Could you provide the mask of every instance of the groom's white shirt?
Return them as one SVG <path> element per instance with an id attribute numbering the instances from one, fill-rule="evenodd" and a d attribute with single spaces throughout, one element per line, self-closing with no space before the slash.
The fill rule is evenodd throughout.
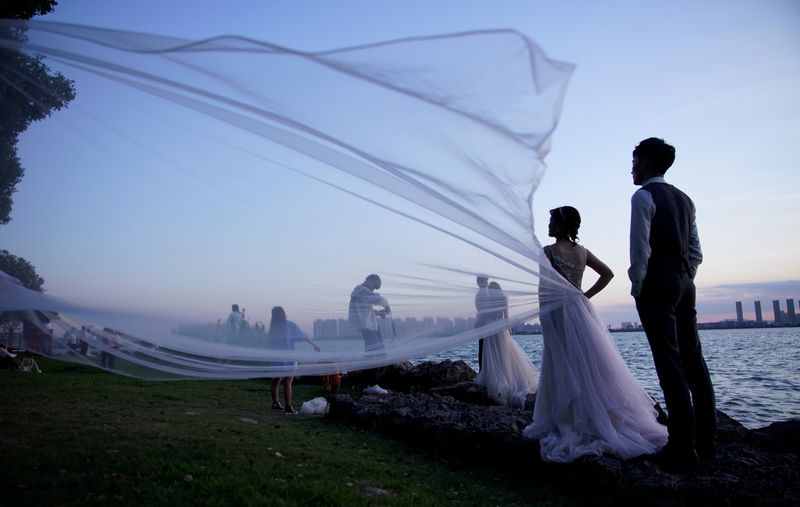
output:
<path id="1" fill-rule="evenodd" d="M 656 206 L 651 194 L 644 187 L 650 183 L 667 183 L 661 175 L 646 180 L 642 185 L 633 195 L 631 201 L 630 258 L 631 265 L 627 273 L 632 284 L 631 295 L 637 298 L 641 290 L 647 271 L 648 262 L 652 252 L 649 241 L 650 237 L 651 222 L 656 210 Z M 692 279 L 696 275 L 697 268 L 703 259 L 696 222 L 693 218 L 690 232 L 689 243 L 689 253 L 690 275 Z M 694 216 L 695 208 L 692 202 L 692 210 Z"/>

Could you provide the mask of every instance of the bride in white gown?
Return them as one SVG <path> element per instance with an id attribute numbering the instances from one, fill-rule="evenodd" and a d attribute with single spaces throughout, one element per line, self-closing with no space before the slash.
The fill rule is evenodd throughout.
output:
<path id="1" fill-rule="evenodd" d="M 482 386 L 486 389 L 488 396 L 500 404 L 518 408 L 523 408 L 528 394 L 535 392 L 537 387 L 537 372 L 530 359 L 517 342 L 513 339 L 508 328 L 506 326 L 495 334 L 484 339 L 483 353 L 482 357 L 483 365 L 479 374 L 475 379 L 475 383 Z M 494 316 L 489 321 L 508 320 L 508 301 L 500 286 L 497 282 L 491 282 L 488 287 L 488 305 Z"/>
<path id="2" fill-rule="evenodd" d="M 544 282 L 540 290 L 541 316 L 544 343 L 540 383 L 531 424 L 522 431 L 525 437 L 539 440 L 542 459 L 554 462 L 570 462 L 581 456 L 611 453 L 626 459 L 655 452 L 667 443 L 667 428 L 656 421 L 654 402 L 632 375 L 604 324 L 588 299 L 605 287 L 613 276 L 611 270 L 588 250 L 576 242 L 581 217 L 576 209 L 568 206 L 551 210 L 549 233 L 557 242 L 544 248 L 553 267 L 578 290 L 564 295 L 564 289 L 554 289 L 550 294 Z M 586 265 L 596 271 L 601 277 L 586 293 L 579 292 Z M 548 299 L 567 298 L 548 311 Z"/>

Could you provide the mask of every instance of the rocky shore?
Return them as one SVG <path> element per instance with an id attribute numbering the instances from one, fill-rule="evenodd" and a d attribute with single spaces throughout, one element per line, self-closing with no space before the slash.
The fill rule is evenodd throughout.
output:
<path id="1" fill-rule="evenodd" d="M 438 457 L 456 462 L 492 464 L 533 483 L 548 483 L 590 501 L 618 501 L 660 505 L 800 505 L 800 421 L 796 420 L 774 423 L 763 428 L 749 430 L 726 414 L 719 412 L 717 460 L 713 467 L 690 474 L 668 473 L 648 459 L 622 460 L 613 456 L 587 457 L 567 465 L 547 463 L 540 459 L 538 442 L 524 439 L 520 432 L 532 420 L 533 396 L 522 410 L 496 406 L 472 380 L 476 373 L 463 361 L 428 362 L 416 366 L 406 363 L 384 368 L 378 379 L 381 386 L 390 390 L 388 395 L 360 395 L 360 388 L 375 381 L 375 372 L 345 376 L 341 393 L 333 397 L 328 417 L 335 422 L 371 430 L 406 442 Z"/>

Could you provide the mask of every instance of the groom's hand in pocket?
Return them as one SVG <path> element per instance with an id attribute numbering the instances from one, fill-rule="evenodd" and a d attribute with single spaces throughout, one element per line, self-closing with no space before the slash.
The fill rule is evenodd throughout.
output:
<path id="1" fill-rule="evenodd" d="M 635 298 L 639 297 L 639 296 L 641 292 L 643 282 L 641 281 L 632 281 L 631 295 Z"/>

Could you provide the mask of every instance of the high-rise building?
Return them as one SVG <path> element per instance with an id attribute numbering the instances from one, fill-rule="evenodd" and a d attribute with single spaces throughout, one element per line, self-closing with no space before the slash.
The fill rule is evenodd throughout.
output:
<path id="1" fill-rule="evenodd" d="M 762 311 L 761 306 L 761 301 L 756 300 L 758 301 L 754 301 L 756 322 L 758 323 L 762 323 L 763 321 Z"/>
<path id="2" fill-rule="evenodd" d="M 794 304 L 794 300 L 790 298 L 786 300 L 787 308 L 787 323 L 792 324 L 796 322 L 795 308 Z"/>
<path id="3" fill-rule="evenodd" d="M 743 316 L 743 311 L 742 302 L 740 301 L 735 302 L 737 322 L 742 325 L 744 319 Z"/>
<path id="4" fill-rule="evenodd" d="M 313 322 L 313 334 L 315 338 L 335 338 L 340 335 L 337 330 L 337 321 L 334 319 L 318 319 Z"/>
<path id="5" fill-rule="evenodd" d="M 778 324 L 782 323 L 780 305 L 780 301 L 778 300 L 773 300 L 774 324 Z"/>
<path id="6" fill-rule="evenodd" d="M 345 337 L 351 334 L 352 330 L 348 319 L 338 318 L 337 321 L 337 337 Z"/>
<path id="7" fill-rule="evenodd" d="M 384 338 L 395 338 L 395 329 L 392 324 L 392 318 L 378 318 L 377 321 L 378 328 L 380 332 Z"/>

